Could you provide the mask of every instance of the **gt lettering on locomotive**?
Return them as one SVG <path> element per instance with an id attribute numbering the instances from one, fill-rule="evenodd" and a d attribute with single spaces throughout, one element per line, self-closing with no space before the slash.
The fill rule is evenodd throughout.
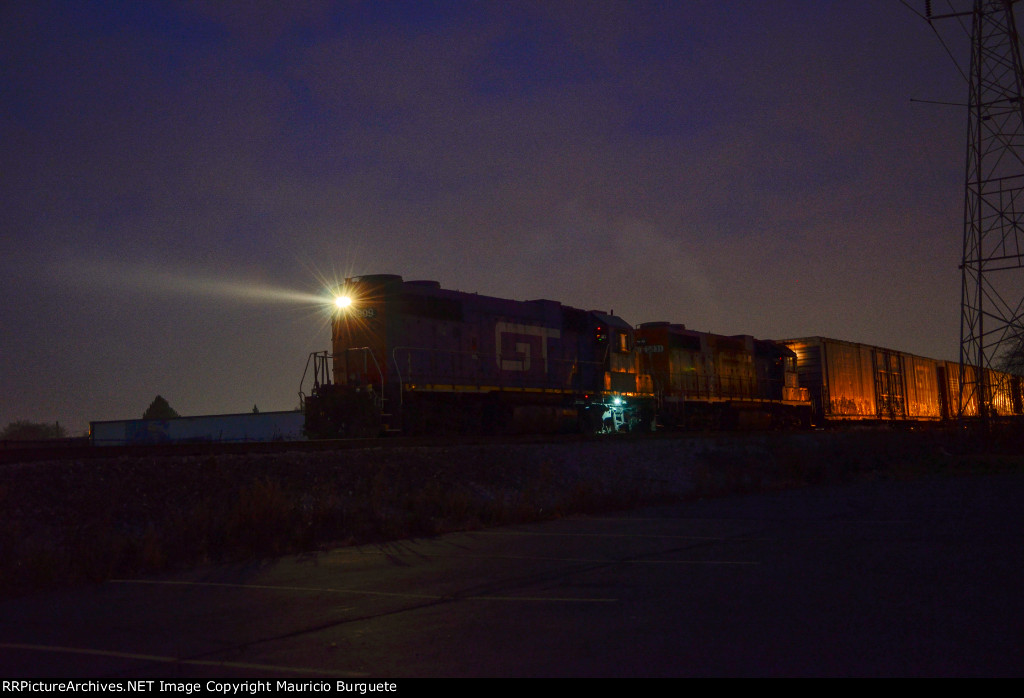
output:
<path id="1" fill-rule="evenodd" d="M 548 339 L 559 339 L 562 335 L 558 329 L 504 322 L 497 322 L 495 326 L 495 344 L 498 350 L 495 357 L 498 368 L 504 371 L 517 372 L 528 372 L 531 368 L 531 354 L 532 338 L 539 338 L 540 351 L 544 373 L 548 372 Z M 513 349 L 508 353 L 505 348 L 511 345 Z M 511 353 L 515 358 L 505 358 Z"/>

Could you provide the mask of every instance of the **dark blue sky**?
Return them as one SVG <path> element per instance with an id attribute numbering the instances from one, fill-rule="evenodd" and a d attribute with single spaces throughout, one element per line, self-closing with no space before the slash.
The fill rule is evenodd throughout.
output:
<path id="1" fill-rule="evenodd" d="M 0 4 L 0 268 L 5 300 L 0 321 L 0 425 L 16 419 L 59 420 L 78 433 L 91 420 L 137 417 L 159 392 L 183 415 L 293 408 L 306 355 L 329 346 L 323 313 L 304 296 L 321 292 L 322 279 L 367 272 L 437 280 L 446 287 L 517 299 L 551 298 L 576 307 L 611 309 L 633 323 L 671 319 L 696 329 L 773 338 L 822 335 L 892 347 L 928 356 L 953 358 L 958 350 L 965 116 L 961 108 L 911 104 L 910 98 L 963 101 L 967 88 L 929 26 L 898 1 L 381 3 L 377 2 L 33 2 Z M 951 49 L 966 51 L 966 42 L 947 26 Z M 296 293 L 277 299 L 266 288 Z"/>

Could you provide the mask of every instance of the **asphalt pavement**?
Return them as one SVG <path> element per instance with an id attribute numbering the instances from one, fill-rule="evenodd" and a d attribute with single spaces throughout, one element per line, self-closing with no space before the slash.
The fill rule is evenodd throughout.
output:
<path id="1" fill-rule="evenodd" d="M 115 580 L 104 584 L 7 600 L 0 604 L 0 674 L 4 677 L 143 677 L 364 678 L 510 676 L 1024 676 L 1024 602 L 1020 593 L 1024 561 L 1024 473 L 872 482 L 680 503 L 670 506 L 327 551 L 243 565 L 210 567 L 164 577 Z"/>

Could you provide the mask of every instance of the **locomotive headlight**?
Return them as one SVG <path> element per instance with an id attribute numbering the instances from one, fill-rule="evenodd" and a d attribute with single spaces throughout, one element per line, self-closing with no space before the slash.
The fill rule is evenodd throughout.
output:
<path id="1" fill-rule="evenodd" d="M 350 306 L 352 302 L 351 298 L 347 296 L 337 296 L 334 301 L 335 305 L 338 309 L 344 309 Z"/>

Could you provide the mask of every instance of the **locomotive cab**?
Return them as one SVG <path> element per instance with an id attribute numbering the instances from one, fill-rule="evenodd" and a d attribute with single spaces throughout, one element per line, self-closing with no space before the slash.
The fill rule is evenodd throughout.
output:
<path id="1" fill-rule="evenodd" d="M 373 436 L 391 430 L 387 389 L 387 328 L 389 300 L 401 286 L 402 278 L 396 275 L 372 275 L 347 279 L 335 292 L 335 306 L 332 318 L 332 351 L 315 354 L 311 359 L 314 363 L 312 394 L 304 399 L 304 410 L 307 416 L 306 433 L 312 437 L 328 438 Z"/>

